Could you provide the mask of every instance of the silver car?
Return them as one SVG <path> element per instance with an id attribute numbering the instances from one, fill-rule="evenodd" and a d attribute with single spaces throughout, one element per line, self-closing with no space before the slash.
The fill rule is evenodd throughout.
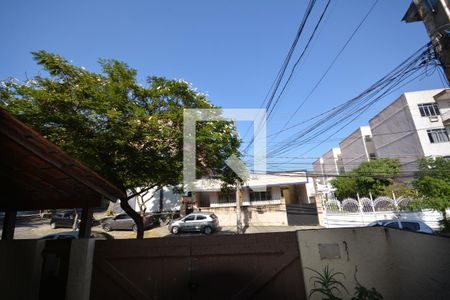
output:
<path id="1" fill-rule="evenodd" d="M 209 234 L 220 229 L 219 224 L 218 217 L 214 213 L 208 212 L 196 212 L 188 215 L 180 219 L 174 220 L 169 224 L 169 231 L 174 234 L 177 234 L 183 232 L 202 232 L 206 234 Z"/>
<path id="2" fill-rule="evenodd" d="M 369 224 L 368 226 L 370 227 L 381 226 L 385 227 L 405 230 L 410 231 L 423 233 L 430 234 L 434 234 L 433 230 L 427 225 L 424 222 L 416 220 L 405 220 L 401 219 L 403 220 L 381 220 L 375 221 Z"/>

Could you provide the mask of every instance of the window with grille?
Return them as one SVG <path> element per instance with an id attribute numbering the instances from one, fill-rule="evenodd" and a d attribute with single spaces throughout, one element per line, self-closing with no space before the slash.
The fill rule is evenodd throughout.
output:
<path id="1" fill-rule="evenodd" d="M 440 129 L 435 129 L 427 130 L 427 132 L 429 139 L 431 143 L 438 143 L 449 142 L 449 137 L 447 132 L 445 128 L 438 128 Z"/>
<path id="2" fill-rule="evenodd" d="M 423 104 L 419 104 L 418 106 L 420 113 L 422 117 L 427 117 L 440 115 L 440 113 L 437 103 L 425 103 Z"/>
<path id="3" fill-rule="evenodd" d="M 268 189 L 264 192 L 255 192 L 251 190 L 250 191 L 250 201 L 262 201 L 271 200 L 271 190 L 270 188 L 266 188 Z"/>
<path id="4" fill-rule="evenodd" d="M 236 193 L 234 192 L 231 192 L 227 193 L 220 193 L 218 199 L 219 203 L 235 203 L 236 201 Z"/>

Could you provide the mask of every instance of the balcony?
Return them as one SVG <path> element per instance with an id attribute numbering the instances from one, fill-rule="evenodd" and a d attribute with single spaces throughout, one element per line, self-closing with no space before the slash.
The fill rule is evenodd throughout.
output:
<path id="1" fill-rule="evenodd" d="M 450 110 L 447 111 L 443 113 L 441 113 L 442 123 L 443 121 L 444 126 L 450 126 Z"/>

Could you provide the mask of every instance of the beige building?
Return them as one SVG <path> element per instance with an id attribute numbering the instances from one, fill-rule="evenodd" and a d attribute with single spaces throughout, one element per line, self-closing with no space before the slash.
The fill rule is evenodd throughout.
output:
<path id="1" fill-rule="evenodd" d="M 283 225 L 313 225 L 317 224 L 317 210 L 314 202 L 313 191 L 313 185 L 309 181 L 306 171 L 296 171 L 294 172 L 272 173 L 257 175 L 248 181 L 241 189 L 240 198 L 243 224 L 248 226 Z M 236 226 L 236 193 L 234 190 L 229 192 L 221 192 L 221 181 L 200 180 L 196 183 L 203 191 L 194 193 L 195 200 L 197 208 L 203 211 L 210 211 L 215 213 L 218 217 L 222 226 Z"/>

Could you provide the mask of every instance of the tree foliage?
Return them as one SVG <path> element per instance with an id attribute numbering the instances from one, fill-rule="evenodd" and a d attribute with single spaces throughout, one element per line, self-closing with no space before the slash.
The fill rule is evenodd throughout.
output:
<path id="1" fill-rule="evenodd" d="M 145 87 L 136 80 L 137 72 L 126 64 L 116 60 L 98 60 L 102 72 L 96 73 L 74 65 L 61 56 L 42 51 L 32 53 L 34 60 L 48 73 L 46 76 L 38 75 L 22 83 L 12 79 L 0 81 L 0 106 L 39 132 L 45 137 L 124 191 L 135 187 L 177 185 L 182 181 L 183 137 L 183 108 L 216 108 L 207 101 L 206 95 L 197 92 L 187 83 L 181 80 L 169 80 L 162 77 L 147 76 Z M 232 154 L 239 156 L 238 148 L 240 143 L 233 124 L 226 122 L 198 122 L 197 127 L 197 174 L 215 176 L 233 184 L 235 179 L 226 166 L 225 161 Z"/>
<path id="2" fill-rule="evenodd" d="M 413 182 L 414 187 L 418 192 L 421 199 L 413 204 L 422 208 L 429 208 L 441 212 L 443 216 L 441 223 L 444 231 L 450 231 L 450 223 L 447 217 L 446 209 L 450 208 L 450 161 L 440 157 L 434 158 L 423 158 L 418 161 L 419 172 L 416 173 L 416 178 Z"/>
<path id="3" fill-rule="evenodd" d="M 370 192 L 375 197 L 381 195 L 387 187 L 391 186 L 394 182 L 393 178 L 399 175 L 400 169 L 400 165 L 399 161 L 395 159 L 385 158 L 381 159 L 364 162 L 351 172 L 345 174 L 336 178 L 331 181 L 332 186 L 336 189 L 335 193 L 337 198 L 342 199 L 349 197 L 356 197 L 357 193 L 361 196 L 369 196 Z"/>

